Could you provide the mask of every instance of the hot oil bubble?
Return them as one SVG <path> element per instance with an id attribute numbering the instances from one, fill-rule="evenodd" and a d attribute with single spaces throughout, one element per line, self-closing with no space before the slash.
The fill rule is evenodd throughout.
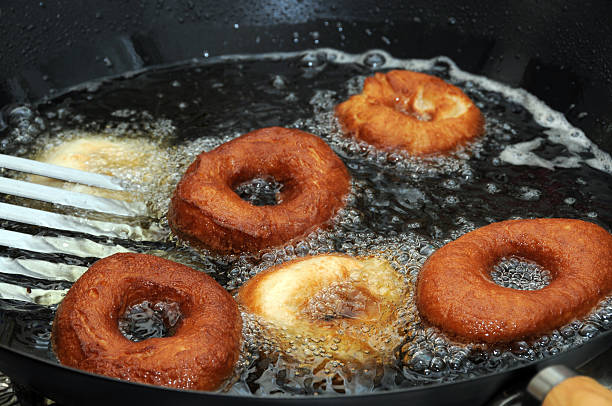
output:
<path id="1" fill-rule="evenodd" d="M 537 189 L 526 186 L 521 186 L 519 188 L 517 197 L 522 200 L 529 201 L 534 201 L 539 200 L 541 195 L 541 191 Z"/>
<path id="2" fill-rule="evenodd" d="M 303 70 L 305 78 L 312 78 L 320 72 L 324 70 L 328 62 L 328 57 L 326 53 L 322 51 L 312 51 L 306 53 L 302 58 Z"/>
<path id="3" fill-rule="evenodd" d="M 383 54 L 379 53 L 370 53 L 365 56 L 363 60 L 363 64 L 368 67 L 375 69 L 379 69 L 383 68 L 386 62 L 385 56 Z"/>

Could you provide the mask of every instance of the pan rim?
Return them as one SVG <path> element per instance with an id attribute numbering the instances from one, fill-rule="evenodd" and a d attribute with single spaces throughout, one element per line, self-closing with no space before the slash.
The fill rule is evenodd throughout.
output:
<path id="1" fill-rule="evenodd" d="M 408 387 L 354 394 L 307 395 L 301 394 L 289 395 L 285 394 L 269 396 L 263 395 L 242 395 L 219 392 L 201 391 L 160 386 L 124 380 L 112 377 L 97 374 L 67 366 L 42 358 L 21 350 L 11 348 L 0 342 L 0 349 L 8 351 L 36 362 L 41 362 L 51 367 L 59 367 L 75 373 L 83 374 L 95 379 L 101 379 L 113 382 L 135 386 L 150 390 L 158 390 L 182 393 L 194 396 L 216 397 L 220 400 L 235 400 L 256 399 L 270 401 L 290 401 L 303 402 L 315 399 L 354 399 L 376 397 L 387 395 L 394 395 L 447 388 L 461 384 L 473 384 L 481 380 L 490 379 L 494 377 L 500 377 L 505 374 L 511 375 L 521 370 L 539 370 L 550 365 L 563 363 L 562 359 L 578 352 L 583 352 L 586 348 L 594 349 L 597 344 L 603 344 L 608 339 L 612 337 L 612 328 L 606 331 L 601 332 L 584 343 L 555 355 L 541 359 L 518 364 L 508 368 L 478 376 L 452 381 L 434 383 Z M 606 345 L 601 345 L 601 349 L 594 355 L 573 367 L 578 367 L 606 350 L 612 346 L 612 341 Z"/>

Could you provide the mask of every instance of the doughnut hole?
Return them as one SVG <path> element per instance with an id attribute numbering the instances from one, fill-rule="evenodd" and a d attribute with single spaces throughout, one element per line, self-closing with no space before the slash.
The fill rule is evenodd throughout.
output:
<path id="1" fill-rule="evenodd" d="M 124 336 L 131 341 L 136 342 L 142 341 L 151 338 L 161 338 L 173 336 L 182 318 L 179 303 L 163 301 L 153 303 L 146 300 L 127 308 L 125 313 L 119 319 L 119 329 Z"/>
<path id="2" fill-rule="evenodd" d="M 550 271 L 534 261 L 518 256 L 503 257 L 494 265 L 490 275 L 491 279 L 498 285 L 503 287 L 520 290 L 539 290 L 549 285 L 552 279 L 552 275 Z"/>
<path id="3" fill-rule="evenodd" d="M 130 291 L 126 293 L 121 307 L 117 312 L 118 328 L 122 335 L 130 341 L 137 342 L 152 338 L 159 338 L 172 337 L 180 326 L 183 318 L 187 317 L 191 303 L 189 299 L 184 297 L 180 292 L 148 282 L 135 281 Z"/>
<path id="4" fill-rule="evenodd" d="M 283 183 L 277 181 L 271 175 L 266 177 L 258 177 L 238 184 L 233 187 L 234 192 L 243 200 L 250 203 L 255 206 L 271 206 L 280 204 L 283 200 L 282 199 L 281 192 L 283 188 Z"/>

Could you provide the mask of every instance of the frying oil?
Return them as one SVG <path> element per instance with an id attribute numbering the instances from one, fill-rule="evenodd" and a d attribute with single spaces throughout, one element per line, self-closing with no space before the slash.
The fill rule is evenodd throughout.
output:
<path id="1" fill-rule="evenodd" d="M 413 287 L 422 264 L 437 248 L 480 226 L 507 219 L 541 217 L 568 217 L 594 222 L 609 230 L 612 225 L 611 159 L 559 113 L 552 110 L 528 93 L 459 70 L 451 60 L 442 57 L 429 60 L 398 60 L 379 50 L 355 55 L 324 49 L 300 53 L 218 57 L 89 83 L 34 106 L 18 106 L 6 112 L 9 125 L 0 142 L 2 153 L 36 158 L 46 149 L 91 133 L 111 139 L 133 139 L 143 150 L 156 151 L 144 167 L 122 171 L 119 167 L 113 174 L 131 183 L 138 197 L 147 202 L 149 216 L 129 220 L 97 215 L 96 219 L 127 222 L 130 226 L 161 229 L 162 238 L 149 238 L 146 242 L 71 234 L 4 221 L 2 228 L 40 236 L 71 236 L 165 257 L 206 272 L 232 292 L 257 273 L 269 267 L 302 256 L 333 252 L 385 258 Z M 338 213 L 330 228 L 260 253 L 220 256 L 194 250 L 171 235 L 165 217 L 172 192 L 186 169 L 199 153 L 212 149 L 251 130 L 271 126 L 294 127 L 313 133 L 325 140 L 347 165 L 353 180 L 345 208 Z M 420 320 L 411 290 L 402 309 L 398 309 L 405 339 L 393 353 L 392 363 L 362 370 L 325 356 L 306 362 L 295 361 L 255 317 L 244 312 L 243 351 L 233 379 L 223 390 L 248 395 L 360 393 L 463 379 L 550 356 L 580 344 L 612 326 L 612 300 L 606 298 L 593 313 L 536 339 L 503 345 L 460 344 Z M 439 76 L 463 89 L 482 111 L 486 119 L 486 136 L 447 157 L 413 158 L 398 152 L 384 152 L 344 136 L 332 112 L 335 105 L 361 90 L 365 78 L 375 72 L 398 68 L 415 70 Z M 0 340 L 14 347 L 53 360 L 49 344 L 51 325 L 56 305 L 44 306 L 20 301 L 1 300 Z M 492 281 L 508 288 L 536 290 L 550 283 L 550 272 L 523 258 L 503 258 L 492 270 Z M 274 204 L 282 185 L 272 179 L 255 179 L 236 188 L 242 198 L 255 204 Z M 97 257 L 31 252 L 2 247 L 2 256 L 27 258 L 88 267 Z M 67 289 L 70 283 L 0 273 L 0 282 L 40 289 Z M 161 318 L 151 307 L 141 306 L 133 312 L 150 333 L 147 316 Z M 316 354 L 319 337 L 301 337 L 301 345 L 309 345 Z M 30 201 L 26 204 L 49 210 L 66 211 Z"/>

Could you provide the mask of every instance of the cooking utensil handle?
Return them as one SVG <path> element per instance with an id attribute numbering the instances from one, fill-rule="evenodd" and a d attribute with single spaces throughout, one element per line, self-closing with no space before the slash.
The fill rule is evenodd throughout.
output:
<path id="1" fill-rule="evenodd" d="M 542 406 L 612 406 L 612 392 L 604 386 L 600 384 L 594 379 L 584 376 L 578 376 L 573 370 L 561 365 L 556 365 L 543 369 L 530 381 L 527 391 L 539 400 L 543 401 Z"/>
<path id="2" fill-rule="evenodd" d="M 608 406 L 612 405 L 612 392 L 592 378 L 584 376 L 576 376 L 567 379 L 552 389 L 543 401 L 543 406 Z"/>

